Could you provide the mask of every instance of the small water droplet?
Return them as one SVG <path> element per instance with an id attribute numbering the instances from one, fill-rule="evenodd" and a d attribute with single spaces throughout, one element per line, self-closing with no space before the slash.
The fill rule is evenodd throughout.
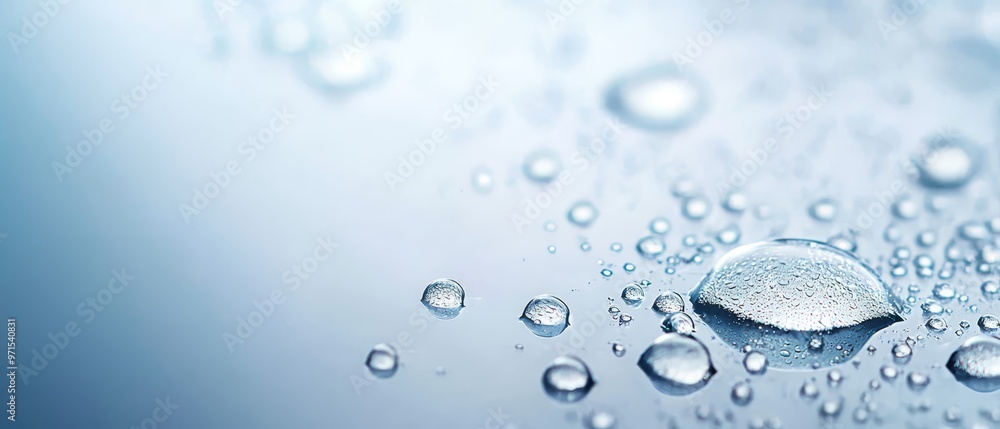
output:
<path id="1" fill-rule="evenodd" d="M 569 308 L 562 300 L 552 295 L 538 295 L 531 299 L 522 313 L 520 319 L 529 330 L 536 335 L 543 337 L 552 337 L 558 335 L 564 331 L 569 324 Z"/>
<path id="2" fill-rule="evenodd" d="M 717 232 L 716 239 L 720 244 L 731 245 L 736 243 L 740 240 L 741 236 L 741 231 L 737 224 L 730 224 Z"/>
<path id="3" fill-rule="evenodd" d="M 762 353 L 755 351 L 751 351 L 744 356 L 743 365 L 746 371 L 750 374 L 757 375 L 763 374 L 767 371 L 768 362 L 767 357 Z"/>
<path id="4" fill-rule="evenodd" d="M 897 369 L 890 365 L 885 365 L 880 368 L 880 374 L 883 380 L 888 381 L 886 382 L 891 382 L 897 378 L 899 373 Z"/>
<path id="5" fill-rule="evenodd" d="M 682 214 L 687 218 L 691 220 L 700 220 L 705 218 L 709 213 L 711 208 L 711 204 L 708 199 L 703 196 L 694 196 L 696 197 L 687 198 L 682 204 Z"/>
<path id="6" fill-rule="evenodd" d="M 748 207 L 748 199 L 742 192 L 730 192 L 724 197 L 722 203 L 722 207 L 727 211 L 734 213 L 742 213 Z"/>
<path id="7" fill-rule="evenodd" d="M 686 395 L 702 388 L 716 372 L 711 360 L 708 350 L 701 342 L 692 337 L 675 333 L 667 333 L 657 338 L 643 353 L 639 359 L 638 365 L 657 389 L 663 393 L 673 395 Z"/>
<path id="8" fill-rule="evenodd" d="M 587 415 L 585 423 L 585 429 L 615 429 L 617 426 L 617 418 L 609 412 L 605 411 L 599 411 L 595 410 Z"/>
<path id="9" fill-rule="evenodd" d="M 547 183 L 553 181 L 562 170 L 562 163 L 557 153 L 552 150 L 547 149 L 543 149 L 531 153 L 525 159 L 522 168 L 524 175 L 531 180 L 540 183 Z"/>
<path id="10" fill-rule="evenodd" d="M 625 354 L 626 350 L 625 346 L 619 343 L 616 342 L 612 344 L 612 348 L 613 354 L 617 357 L 623 357 Z"/>
<path id="11" fill-rule="evenodd" d="M 644 298 L 644 290 L 636 283 L 633 282 L 626 285 L 623 289 L 621 296 L 626 305 L 633 307 L 639 306 Z"/>
<path id="12" fill-rule="evenodd" d="M 452 319 L 458 316 L 464 305 L 465 292 L 461 285 L 456 281 L 451 279 L 438 279 L 427 285 L 422 295 L 421 302 L 435 318 L 446 320 Z"/>
<path id="13" fill-rule="evenodd" d="M 1000 319 L 993 315 L 988 314 L 982 316 L 979 318 L 978 325 L 982 332 L 990 334 L 996 332 L 1000 327 Z"/>
<path id="14" fill-rule="evenodd" d="M 600 271 L 600 273 L 603 277 L 607 278 L 612 276 L 613 274 L 612 270 L 608 269 L 605 268 Z"/>
<path id="15" fill-rule="evenodd" d="M 649 259 L 654 259 L 664 252 L 666 249 L 666 245 L 660 237 L 656 236 L 648 236 L 639 240 L 636 246 L 637 252 L 643 257 Z"/>
<path id="16" fill-rule="evenodd" d="M 594 205 L 588 201 L 581 201 L 573 205 L 570 209 L 567 215 L 569 221 L 574 224 L 582 228 L 585 228 L 591 225 L 596 219 L 598 215 L 598 211 Z"/>
<path id="17" fill-rule="evenodd" d="M 493 177 L 491 171 L 485 167 L 478 167 L 472 171 L 470 182 L 473 189 L 480 194 L 486 194 L 492 191 L 494 183 Z"/>
<path id="18" fill-rule="evenodd" d="M 900 364 L 904 364 L 908 362 L 912 355 L 912 350 L 911 346 L 905 343 L 897 343 L 892 347 L 891 351 L 893 358 L 896 362 Z"/>
<path id="19" fill-rule="evenodd" d="M 753 395 L 753 390 L 747 381 L 740 381 L 734 385 L 731 391 L 731 398 L 736 405 L 745 406 L 751 402 Z"/>
<path id="20" fill-rule="evenodd" d="M 649 225 L 649 229 L 652 233 L 662 235 L 667 234 L 670 230 L 672 225 L 668 219 L 662 217 L 659 217 L 652 219 Z"/>
<path id="21" fill-rule="evenodd" d="M 979 162 L 978 149 L 962 139 L 939 136 L 937 138 L 929 139 L 924 146 L 923 157 L 916 157 L 914 161 L 919 173 L 919 182 L 924 186 L 930 188 L 958 188 L 964 186 L 978 172 Z"/>
<path id="22" fill-rule="evenodd" d="M 674 332 L 679 334 L 688 335 L 692 334 L 695 329 L 693 319 L 685 313 L 677 312 L 678 313 L 673 313 L 666 316 L 661 324 L 661 327 L 664 332 Z"/>
<path id="23" fill-rule="evenodd" d="M 831 222 L 836 216 L 838 211 L 836 202 L 829 198 L 825 198 L 815 201 L 809 208 L 809 215 L 815 220 L 821 222 Z"/>
<path id="24" fill-rule="evenodd" d="M 674 291 L 667 290 L 658 295 L 653 304 L 653 310 L 662 315 L 684 311 L 684 299 L 680 294 Z"/>
<path id="25" fill-rule="evenodd" d="M 924 390 L 930 382 L 929 377 L 925 374 L 921 372 L 914 371 L 909 373 L 907 377 L 907 383 L 910 389 L 918 392 Z"/>
<path id="26" fill-rule="evenodd" d="M 546 369 L 542 378 L 543 387 L 548 396 L 560 402 L 575 402 L 584 398 L 596 383 L 593 378 L 589 369 L 584 362 L 574 356 L 562 356 L 555 359 Z"/>
<path id="27" fill-rule="evenodd" d="M 929 331 L 939 333 L 947 330 L 947 324 L 945 320 L 939 316 L 933 316 L 926 321 L 925 325 Z"/>
<path id="28" fill-rule="evenodd" d="M 393 346 L 383 343 L 381 343 L 374 346 L 368 355 L 365 364 L 372 374 L 381 378 L 388 378 L 394 375 L 398 368 L 398 354 Z"/>
<path id="29" fill-rule="evenodd" d="M 819 388 L 814 380 L 811 379 L 804 382 L 800 389 L 800 396 L 804 399 L 812 400 L 818 397 L 819 393 Z"/>
<path id="30" fill-rule="evenodd" d="M 667 69 L 656 68 L 641 71 L 625 76 L 613 84 L 608 90 L 605 97 L 605 103 L 608 109 L 621 117 L 623 121 L 639 127 L 656 130 L 677 130 L 685 127 L 702 116 L 705 112 L 707 103 L 701 85 L 682 75 Z"/>

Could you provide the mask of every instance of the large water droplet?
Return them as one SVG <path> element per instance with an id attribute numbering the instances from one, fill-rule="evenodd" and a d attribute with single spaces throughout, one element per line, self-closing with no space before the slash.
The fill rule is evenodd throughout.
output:
<path id="1" fill-rule="evenodd" d="M 422 296 L 421 301 L 433 316 L 440 319 L 452 319 L 458 316 L 464 305 L 465 292 L 461 285 L 453 279 L 439 279 L 429 284 L 425 289 Z"/>
<path id="2" fill-rule="evenodd" d="M 638 365 L 651 381 L 656 388 L 663 393 L 673 395 L 685 395 L 693 392 L 703 387 L 716 372 L 707 349 L 701 342 L 692 337 L 675 333 L 667 333 L 656 339 L 643 353 L 639 358 Z"/>
<path id="3" fill-rule="evenodd" d="M 623 121 L 644 128 L 658 130 L 677 130 L 685 127 L 702 116 L 705 112 L 707 103 L 701 85 L 686 77 L 665 69 L 652 69 L 626 76 L 612 85 L 607 92 L 605 100 L 607 108 L 621 117 Z"/>
<path id="4" fill-rule="evenodd" d="M 1000 339 L 985 335 L 972 338 L 959 347 L 950 357 L 947 367 L 957 380 L 972 389 L 981 392 L 990 392 L 1000 389 Z"/>
<path id="5" fill-rule="evenodd" d="M 696 312 L 725 341 L 738 347 L 748 345 L 766 355 L 774 366 L 792 368 L 809 368 L 843 363 L 858 352 L 873 333 L 902 319 L 887 287 L 873 270 L 851 255 L 822 243 L 804 240 L 782 239 L 741 246 L 724 255 L 690 295 Z M 821 336 L 827 345 L 818 350 L 808 347 L 810 340 Z"/>
<path id="6" fill-rule="evenodd" d="M 367 357 L 365 364 L 372 374 L 381 378 L 388 378 L 395 374 L 398 368 L 398 355 L 395 349 L 391 346 L 384 343 L 380 343 L 373 347 Z"/>
<path id="7" fill-rule="evenodd" d="M 595 206 L 588 201 L 581 201 L 573 205 L 570 209 L 567 215 L 569 221 L 580 227 L 585 228 L 592 224 L 597 219 L 598 212 Z"/>
<path id="8" fill-rule="evenodd" d="M 543 337 L 553 337 L 563 332 L 569 324 L 569 308 L 562 300 L 552 295 L 545 294 L 537 296 L 531 299 L 524 309 L 520 319 L 530 331 L 536 335 Z"/>
<path id="9" fill-rule="evenodd" d="M 574 356 L 562 356 L 555 359 L 546 369 L 542 378 L 542 383 L 545 391 L 551 398 L 563 402 L 575 402 L 584 398 L 595 384 L 594 380 L 589 369 L 584 362 Z"/>
<path id="10" fill-rule="evenodd" d="M 558 155 L 553 150 L 543 149 L 534 152 L 528 155 L 525 160 L 522 168 L 525 175 L 530 180 L 541 183 L 546 183 L 552 181 L 562 170 L 562 164 Z"/>

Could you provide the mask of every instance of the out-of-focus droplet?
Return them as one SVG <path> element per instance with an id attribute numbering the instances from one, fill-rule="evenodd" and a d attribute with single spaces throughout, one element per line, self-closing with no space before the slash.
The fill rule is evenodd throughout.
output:
<path id="1" fill-rule="evenodd" d="M 814 202 L 809 208 L 809 214 L 814 220 L 822 222 L 831 222 L 837 215 L 838 210 L 836 202 L 829 198 L 824 198 Z"/>
<path id="2" fill-rule="evenodd" d="M 936 136 L 926 142 L 921 156 L 916 156 L 913 160 L 919 174 L 919 182 L 924 186 L 930 188 L 958 188 L 964 186 L 978 172 L 980 161 L 979 150 L 959 137 Z"/>
<path id="3" fill-rule="evenodd" d="M 543 387 L 548 396 L 560 402 L 575 402 L 584 398 L 595 384 L 590 371 L 584 362 L 574 356 L 562 356 L 555 359 L 546 369 L 542 378 Z"/>
<path id="4" fill-rule="evenodd" d="M 606 107 L 615 114 L 621 117 L 624 122 L 647 129 L 672 131 L 683 128 L 700 118 L 704 114 L 707 104 L 705 93 L 700 84 L 682 75 L 663 69 L 651 69 L 625 76 L 611 86 L 606 94 L 605 101 Z"/>
<path id="5" fill-rule="evenodd" d="M 731 391 L 731 398 L 735 405 L 744 406 L 750 403 L 753 397 L 753 391 L 749 383 L 745 381 L 740 381 L 734 385 Z"/>
<path id="6" fill-rule="evenodd" d="M 722 206 L 726 211 L 733 213 L 741 213 L 746 210 L 748 203 L 747 197 L 742 192 L 730 192 L 723 197 Z"/>
<path id="7" fill-rule="evenodd" d="M 567 215 L 569 221 L 574 224 L 582 228 L 585 228 L 591 225 L 596 219 L 598 215 L 598 211 L 594 205 L 588 201 L 581 201 L 573 205 L 570 209 Z"/>
<path id="8" fill-rule="evenodd" d="M 707 348 L 695 338 L 675 333 L 667 333 L 657 338 L 644 352 L 639 358 L 638 365 L 657 389 L 663 393 L 673 395 L 686 395 L 702 388 L 716 372 L 712 362 Z"/>
<path id="9" fill-rule="evenodd" d="M 902 364 L 908 363 L 912 355 L 912 350 L 911 346 L 905 343 L 897 343 L 892 347 L 891 351 L 893 358 L 897 363 Z"/>
<path id="10" fill-rule="evenodd" d="M 710 213 L 711 205 L 708 199 L 702 196 L 696 196 L 685 199 L 682 203 L 682 213 L 688 220 L 700 220 L 705 218 Z"/>
<path id="11" fill-rule="evenodd" d="M 672 332 L 685 335 L 689 335 L 693 333 L 695 329 L 693 319 L 685 313 L 677 312 L 678 313 L 673 313 L 666 316 L 661 324 L 661 328 L 666 332 Z"/>
<path id="12" fill-rule="evenodd" d="M 529 179 L 535 182 L 542 183 L 548 183 L 555 179 L 562 170 L 562 164 L 559 155 L 554 151 L 547 149 L 543 149 L 531 153 L 525 159 L 522 168 L 524 175 Z"/>
<path id="13" fill-rule="evenodd" d="M 445 320 L 452 319 L 458 316 L 464 305 L 465 292 L 461 285 L 456 281 L 451 279 L 438 279 L 427 285 L 423 293 L 420 301 L 428 310 L 436 318 Z"/>
<path id="14" fill-rule="evenodd" d="M 330 48 L 322 48 L 309 52 L 305 59 L 305 75 L 308 82 L 321 91 L 333 94 L 347 94 L 370 88 L 383 80 L 386 74 L 386 66 L 380 58 L 365 52 L 346 57 L 340 49 Z"/>
<path id="15" fill-rule="evenodd" d="M 857 250 L 857 246 L 854 240 L 848 236 L 843 234 L 838 234 L 831 237 L 827 240 L 827 244 L 831 246 L 839 249 L 846 252 L 854 252 Z"/>
<path id="16" fill-rule="evenodd" d="M 740 240 L 741 236 L 741 231 L 738 225 L 734 224 L 730 224 L 717 232 L 716 239 L 720 244 L 729 245 L 736 244 Z"/>
<path id="17" fill-rule="evenodd" d="M 552 295 L 538 295 L 531 299 L 522 313 L 520 319 L 529 330 L 536 335 L 543 337 L 552 337 L 558 335 L 564 331 L 569 324 L 569 316 L 570 312 L 568 306 L 560 299 Z"/>
<path id="18" fill-rule="evenodd" d="M 758 375 L 765 373 L 767 368 L 768 362 L 767 357 L 762 353 L 755 351 L 751 351 L 744 356 L 743 365 L 745 369 L 749 374 Z"/>
<path id="19" fill-rule="evenodd" d="M 606 411 L 597 411 L 595 410 L 587 415 L 585 426 L 586 429 L 613 429 L 617 428 L 617 419 L 614 414 Z"/>
<path id="20" fill-rule="evenodd" d="M 388 378 L 394 375 L 398 368 L 398 354 L 393 346 L 383 343 L 374 346 L 368 355 L 365 364 L 371 373 L 376 376 L 382 378 Z"/>
<path id="21" fill-rule="evenodd" d="M 472 187 L 477 193 L 484 194 L 490 193 L 493 187 L 494 183 L 492 172 L 485 167 L 478 167 L 472 171 L 470 181 Z"/>
<path id="22" fill-rule="evenodd" d="M 649 225 L 649 229 L 652 233 L 662 235 L 666 234 L 671 230 L 672 225 L 668 219 L 662 217 L 659 217 L 652 219 Z"/>
<path id="23" fill-rule="evenodd" d="M 636 247 L 638 253 L 643 257 L 649 259 L 654 259 L 664 252 L 666 250 L 666 246 L 662 239 L 658 236 L 651 235 L 643 238 L 638 241 Z"/>
<path id="24" fill-rule="evenodd" d="M 930 378 L 925 374 L 921 372 L 915 371 L 909 373 L 907 377 L 907 383 L 910 389 L 918 392 L 924 390 L 930 382 Z"/>

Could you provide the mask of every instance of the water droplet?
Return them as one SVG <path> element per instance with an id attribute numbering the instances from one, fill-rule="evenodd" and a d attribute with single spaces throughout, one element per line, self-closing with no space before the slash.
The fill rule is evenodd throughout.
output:
<path id="1" fill-rule="evenodd" d="M 630 263 L 626 263 L 623 265 L 623 269 L 627 272 L 633 272 L 635 269 L 636 268 L 634 264 Z"/>
<path id="2" fill-rule="evenodd" d="M 685 313 L 677 312 L 678 313 L 673 313 L 666 316 L 661 324 L 661 327 L 664 332 L 674 332 L 679 334 L 688 335 L 692 334 L 695 331 L 693 319 Z"/>
<path id="3" fill-rule="evenodd" d="M 626 351 L 626 350 L 625 346 L 619 343 L 616 342 L 612 344 L 612 348 L 613 354 L 617 357 L 623 357 Z"/>
<path id="4" fill-rule="evenodd" d="M 365 364 L 372 374 L 381 378 L 387 378 L 393 376 L 396 372 L 398 368 L 398 354 L 393 346 L 383 343 L 374 346 L 368 355 Z"/>
<path id="5" fill-rule="evenodd" d="M 603 277 L 607 278 L 612 276 L 613 274 L 612 270 L 608 269 L 605 268 L 600 271 L 600 273 Z"/>
<path id="6" fill-rule="evenodd" d="M 584 362 L 574 356 L 562 356 L 555 359 L 546 369 L 542 378 L 542 382 L 545 392 L 552 398 L 561 402 L 575 402 L 584 398 L 595 384 L 590 371 Z"/>
<path id="7" fill-rule="evenodd" d="M 639 359 L 638 365 L 658 390 L 663 393 L 671 395 L 686 395 L 702 388 L 716 372 L 707 349 L 701 342 L 692 337 L 675 333 L 667 333 L 657 338 L 643 353 Z"/>
<path id="8" fill-rule="evenodd" d="M 742 213 L 748 207 L 748 200 L 744 194 L 740 192 L 732 192 L 723 197 L 722 206 L 726 211 L 733 213 Z"/>
<path id="9" fill-rule="evenodd" d="M 570 222 L 580 227 L 585 228 L 589 226 L 594 222 L 598 215 L 598 211 L 594 205 L 588 201 L 581 201 L 573 205 L 570 209 L 567 216 Z"/>
<path id="10" fill-rule="evenodd" d="M 974 241 L 986 240 L 989 236 L 989 232 L 985 226 L 985 225 L 975 221 L 969 221 L 962 224 L 957 228 L 958 236 L 966 240 L 976 242 Z"/>
<path id="11" fill-rule="evenodd" d="M 549 220 L 551 221 L 546 221 L 543 225 L 543 229 L 548 232 L 552 232 L 556 231 L 557 227 L 557 224 L 553 221 Z"/>
<path id="12" fill-rule="evenodd" d="M 912 350 L 911 346 L 906 343 L 897 343 L 892 347 L 891 351 L 893 358 L 896 362 L 900 364 L 904 364 L 908 362 L 912 356 Z"/>
<path id="13" fill-rule="evenodd" d="M 515 344 L 515 349 L 520 351 L 524 349 L 524 348 L 523 344 L 517 343 L 519 344 Z"/>
<path id="14" fill-rule="evenodd" d="M 829 371 L 827 375 L 828 383 L 831 387 L 838 387 L 843 380 L 843 373 L 836 369 L 832 369 L 834 370 Z"/>
<path id="15" fill-rule="evenodd" d="M 639 254 L 643 257 L 649 259 L 654 259 L 664 252 L 666 249 L 666 245 L 660 237 L 651 235 L 643 238 L 638 241 L 636 248 Z"/>
<path id="16" fill-rule="evenodd" d="M 822 222 L 830 222 L 836 217 L 838 209 L 835 201 L 828 198 L 824 198 L 814 202 L 809 208 L 809 214 L 814 220 Z"/>
<path id="17" fill-rule="evenodd" d="M 918 170 L 920 183 L 924 186 L 930 188 L 956 188 L 964 186 L 977 172 L 979 164 L 978 149 L 961 139 L 952 139 L 941 136 L 927 142 L 925 146 L 922 159 L 915 158 L 914 162 Z"/>
<path id="18" fill-rule="evenodd" d="M 595 410 L 587 415 L 585 423 L 585 429 L 615 429 L 617 426 L 617 420 L 615 416 L 609 412 L 605 411 L 597 411 Z"/>
<path id="19" fill-rule="evenodd" d="M 654 311 L 662 315 L 684 311 L 684 299 L 680 294 L 674 291 L 667 290 L 659 294 L 655 300 L 652 307 Z"/>
<path id="20" fill-rule="evenodd" d="M 942 305 L 936 301 L 932 299 L 926 299 L 921 305 L 922 312 L 926 315 L 939 315 L 943 313 L 944 309 Z"/>
<path id="21" fill-rule="evenodd" d="M 951 355 L 947 363 L 947 367 L 957 380 L 972 389 L 979 392 L 990 392 L 1000 389 L 1000 339 L 989 336 L 977 336 L 968 340 Z"/>
<path id="22" fill-rule="evenodd" d="M 843 234 L 838 234 L 831 237 L 827 240 L 827 244 L 831 246 L 846 252 L 854 252 L 857 250 L 857 246 L 854 240 L 848 236 Z"/>
<path id="23" fill-rule="evenodd" d="M 751 402 L 753 395 L 753 391 L 748 382 L 744 381 L 740 381 L 734 385 L 731 391 L 731 398 L 736 405 L 745 406 Z"/>
<path id="24" fill-rule="evenodd" d="M 945 320 L 939 316 L 933 316 L 926 321 L 925 325 L 929 331 L 939 333 L 947 330 L 947 324 Z"/>
<path id="25" fill-rule="evenodd" d="M 892 207 L 892 211 L 896 218 L 903 220 L 910 220 L 916 218 L 919 214 L 920 204 L 913 199 L 908 197 L 904 197 L 897 200 Z"/>
<path id="26" fill-rule="evenodd" d="M 687 198 L 682 205 L 682 214 L 687 218 L 691 220 L 700 220 L 706 217 L 709 213 L 711 208 L 711 204 L 708 199 L 702 196 L 694 196 L 696 197 Z"/>
<path id="27" fill-rule="evenodd" d="M 621 243 L 615 242 L 610 245 L 610 250 L 614 251 L 615 252 L 619 252 L 621 251 L 623 247 Z"/>
<path id="28" fill-rule="evenodd" d="M 562 170 L 562 163 L 557 153 L 548 149 L 543 149 L 531 153 L 526 158 L 522 167 L 524 175 L 531 180 L 540 183 L 547 183 L 555 179 Z"/>
<path id="29" fill-rule="evenodd" d="M 555 253 L 557 249 L 555 245 L 550 245 L 547 247 L 547 251 L 551 254 L 553 254 Z"/>
<path id="30" fill-rule="evenodd" d="M 957 294 L 956 290 L 951 284 L 947 283 L 937 283 L 932 290 L 933 295 L 938 299 L 945 302 L 949 301 L 954 298 Z"/>
<path id="31" fill-rule="evenodd" d="M 588 252 L 590 249 L 591 251 L 591 246 L 589 242 L 582 242 L 580 246 L 581 251 Z"/>
<path id="32" fill-rule="evenodd" d="M 925 374 L 921 372 L 914 371 L 909 373 L 907 377 L 907 383 L 910 389 L 917 392 L 921 391 L 926 388 L 930 381 L 929 377 Z"/>
<path id="33" fill-rule="evenodd" d="M 883 380 L 890 382 L 894 380 L 898 377 L 899 371 L 894 367 L 889 365 L 885 365 L 880 368 L 880 374 Z"/>
<path id="34" fill-rule="evenodd" d="M 768 365 L 767 357 L 762 353 L 755 351 L 751 351 L 744 356 L 743 365 L 745 369 L 749 374 L 758 375 L 765 373 Z"/>
<path id="35" fill-rule="evenodd" d="M 623 121 L 639 127 L 656 130 L 677 130 L 685 127 L 703 115 L 707 104 L 704 93 L 699 84 L 684 76 L 666 69 L 648 69 L 628 75 L 615 82 L 606 93 L 605 102 L 607 108 L 621 117 Z"/>
<path id="36" fill-rule="evenodd" d="M 937 235 L 935 231 L 930 230 L 926 230 L 919 233 L 918 234 L 915 241 L 919 246 L 927 248 L 935 245 L 937 241 Z"/>
<path id="37" fill-rule="evenodd" d="M 486 194 L 492 191 L 494 180 L 491 171 L 485 167 L 478 167 L 472 171 L 470 182 L 473 189 L 480 194 Z"/>
<path id="38" fill-rule="evenodd" d="M 652 233 L 662 235 L 667 234 L 670 230 L 672 226 L 668 219 L 661 217 L 657 217 L 652 220 L 649 225 L 649 229 Z"/>
<path id="39" fill-rule="evenodd" d="M 842 411 L 843 405 L 843 398 L 836 398 L 834 399 L 828 399 L 821 404 L 820 411 L 820 415 L 824 420 L 829 421 L 835 420 L 839 416 Z"/>
<path id="40" fill-rule="evenodd" d="M 873 270 L 851 255 L 822 243 L 812 241 L 783 239 L 741 246 L 724 255 L 690 295 L 695 311 L 725 342 L 738 346 L 749 344 L 768 356 L 773 365 L 791 368 L 809 368 L 812 364 L 829 365 L 844 362 L 857 352 L 873 333 L 902 319 L 886 286 Z M 793 359 L 785 359 L 779 352 L 787 344 L 806 349 L 809 340 L 822 335 L 828 343 L 842 345 L 841 350 L 831 347 L 800 353 Z"/>
<path id="41" fill-rule="evenodd" d="M 332 47 L 313 50 L 305 59 L 305 79 L 312 85 L 322 91 L 332 94 L 350 93 L 369 88 L 383 81 L 387 73 L 387 67 L 384 61 L 370 53 L 361 53 L 348 58 L 344 56 L 341 49 Z"/>
<path id="42" fill-rule="evenodd" d="M 810 379 L 804 382 L 800 389 L 800 395 L 802 398 L 811 400 L 817 398 L 819 394 L 819 388 L 815 381 Z"/>
<path id="43" fill-rule="evenodd" d="M 531 299 L 525 308 L 520 319 L 529 330 L 537 336 L 546 337 L 553 337 L 563 332 L 569 324 L 569 308 L 562 300 L 552 295 L 545 294 L 537 296 Z"/>
<path id="44" fill-rule="evenodd" d="M 809 340 L 808 345 L 809 349 L 814 350 L 820 350 L 824 347 L 824 343 L 821 337 L 813 337 L 813 338 Z"/>
<path id="45" fill-rule="evenodd" d="M 978 325 L 982 332 L 987 333 L 993 333 L 1000 329 L 1000 320 L 996 316 L 987 314 L 980 317 L 978 323 Z"/>
<path id="46" fill-rule="evenodd" d="M 626 305 L 633 307 L 639 306 L 644 298 L 644 291 L 637 283 L 633 282 L 626 285 L 623 289 L 621 296 Z"/>
<path id="47" fill-rule="evenodd" d="M 619 326 L 625 325 L 626 326 L 632 321 L 632 317 L 628 314 L 622 313 L 624 314 L 621 314 L 618 320 L 619 320 Z"/>
<path id="48" fill-rule="evenodd" d="M 717 232 L 716 239 L 720 244 L 731 245 L 736 243 L 740 240 L 741 236 L 741 231 L 737 224 L 730 224 Z"/>
<path id="49" fill-rule="evenodd" d="M 464 305 L 465 292 L 461 285 L 456 281 L 451 279 L 438 279 L 426 286 L 422 296 L 421 301 L 431 314 L 436 318 L 445 320 L 452 319 L 458 316 Z"/>

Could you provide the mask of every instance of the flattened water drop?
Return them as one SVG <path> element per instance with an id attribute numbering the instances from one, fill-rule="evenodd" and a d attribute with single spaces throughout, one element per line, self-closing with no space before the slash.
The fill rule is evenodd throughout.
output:
<path id="1" fill-rule="evenodd" d="M 425 289 L 422 296 L 421 301 L 431 314 L 439 319 L 452 319 L 458 316 L 464 305 L 465 292 L 461 285 L 453 279 L 439 279 L 429 284 Z"/>
<path id="2" fill-rule="evenodd" d="M 548 396 L 560 402 L 575 402 L 584 398 L 595 384 L 594 380 L 589 369 L 583 361 L 573 356 L 562 356 L 555 359 L 546 369 L 542 378 L 543 387 Z"/>
<path id="3" fill-rule="evenodd" d="M 972 389 L 981 392 L 990 392 L 1000 389 L 1000 339 L 990 336 L 981 335 L 972 338 L 959 347 L 950 357 L 947 363 L 947 367 L 957 380 Z"/>
<path id="4" fill-rule="evenodd" d="M 711 271 L 690 294 L 695 312 L 726 342 L 739 347 L 749 345 L 767 356 L 774 366 L 796 369 L 804 369 L 837 364 L 848 361 L 876 331 L 902 320 L 893 297 L 885 284 L 874 271 L 852 255 L 822 243 L 806 240 L 780 239 L 741 246 L 729 252 L 718 261 Z M 820 336 L 828 346 L 817 349 L 809 347 L 809 341 Z"/>
<path id="5" fill-rule="evenodd" d="M 372 374 L 381 378 L 388 378 L 394 375 L 398 368 L 398 354 L 393 346 L 383 343 L 381 343 L 374 346 L 368 355 L 365 364 Z"/>
<path id="6" fill-rule="evenodd" d="M 667 333 L 657 338 L 643 353 L 639 358 L 638 365 L 657 389 L 663 393 L 671 395 L 686 395 L 698 390 L 705 386 L 709 380 L 716 372 L 707 349 L 701 342 L 692 337 L 675 333 Z"/>
<path id="7" fill-rule="evenodd" d="M 545 294 L 537 296 L 531 299 L 522 312 L 520 319 L 529 330 L 536 335 L 543 337 L 553 337 L 563 332 L 569 324 L 569 308 L 562 300 L 552 295 Z"/>

